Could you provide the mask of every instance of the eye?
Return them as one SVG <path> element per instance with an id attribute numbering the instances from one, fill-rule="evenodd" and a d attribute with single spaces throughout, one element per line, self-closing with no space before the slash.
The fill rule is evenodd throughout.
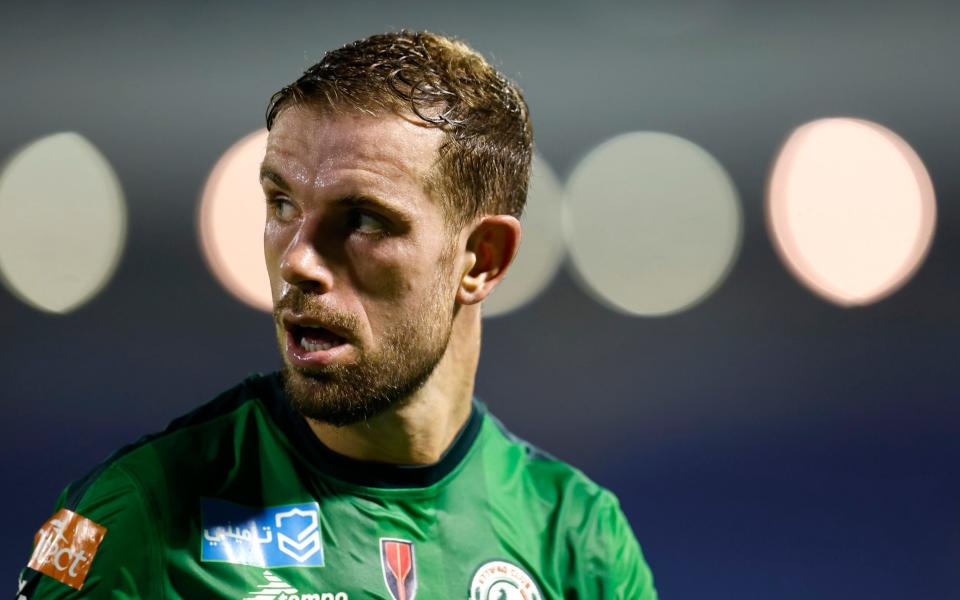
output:
<path id="1" fill-rule="evenodd" d="M 356 231 L 366 234 L 376 234 L 385 232 L 386 226 L 383 220 L 377 216 L 363 211 L 356 211 L 351 217 L 351 228 Z"/>
<path id="2" fill-rule="evenodd" d="M 276 219 L 284 222 L 293 220 L 296 216 L 296 208 L 290 200 L 283 196 L 268 198 L 268 208 L 271 216 Z"/>

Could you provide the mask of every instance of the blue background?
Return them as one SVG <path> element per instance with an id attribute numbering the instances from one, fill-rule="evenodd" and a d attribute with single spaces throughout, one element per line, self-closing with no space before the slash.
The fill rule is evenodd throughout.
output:
<path id="1" fill-rule="evenodd" d="M 406 3 L 238 2 L 216 5 L 53 2 L 5 7 L 0 22 L 0 157 L 47 133 L 74 129 L 92 140 L 116 167 L 130 207 L 129 239 L 118 273 L 96 300 L 63 317 L 39 313 L 0 291 L 3 420 L 0 424 L 0 477 L 5 483 L 0 573 L 13 586 L 37 527 L 46 519 L 60 490 L 117 447 L 151 431 L 253 372 L 278 366 L 269 317 L 241 305 L 220 288 L 205 267 L 195 236 L 196 201 L 209 169 L 228 145 L 261 125 L 267 97 L 332 47 L 386 29 L 425 28 L 463 36 L 521 84 L 531 107 L 539 150 L 563 179 L 590 147 L 625 130 L 660 130 L 686 137 L 705 147 L 731 172 L 745 211 L 744 245 L 730 276 L 714 295 L 690 311 L 662 319 L 629 318 L 606 310 L 578 288 L 566 270 L 526 309 L 486 322 L 477 393 L 515 432 L 574 464 L 618 494 L 649 559 L 663 598 L 735 598 L 742 600 L 950 599 L 960 597 L 960 521 L 958 364 L 960 223 L 958 162 L 960 9 L 948 2 L 666 2 L 592 4 L 566 1 L 546 3 Z M 939 225 L 928 259 L 907 287 L 878 304 L 850 311 L 827 304 L 801 287 L 778 261 L 764 229 L 762 203 L 768 169 L 785 134 L 810 119 L 839 115 L 869 118 L 901 134 L 925 161 L 938 195 Z"/>

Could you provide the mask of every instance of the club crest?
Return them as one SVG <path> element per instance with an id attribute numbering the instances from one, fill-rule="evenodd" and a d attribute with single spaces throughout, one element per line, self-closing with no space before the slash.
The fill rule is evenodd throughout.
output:
<path id="1" fill-rule="evenodd" d="M 470 600 L 542 600 L 542 596 L 536 584 L 527 572 L 518 566 L 506 561 L 496 560 L 485 563 L 475 572 L 470 585 Z"/>
<path id="2" fill-rule="evenodd" d="M 417 579 L 414 548 L 412 541 L 390 538 L 380 538 L 380 549 L 382 570 L 386 586 L 393 600 L 414 600 L 417 588 Z"/>

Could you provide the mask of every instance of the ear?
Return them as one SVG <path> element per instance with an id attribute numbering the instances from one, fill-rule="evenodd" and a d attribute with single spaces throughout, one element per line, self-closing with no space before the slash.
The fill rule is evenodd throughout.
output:
<path id="1" fill-rule="evenodd" d="M 513 261 L 519 247 L 521 238 L 521 226 L 517 218 L 507 215 L 490 215 L 482 218 L 474 227 L 467 240 L 466 249 L 467 260 L 457 293 L 457 302 L 466 305 L 474 304 L 483 300 L 503 278 L 508 268 Z"/>

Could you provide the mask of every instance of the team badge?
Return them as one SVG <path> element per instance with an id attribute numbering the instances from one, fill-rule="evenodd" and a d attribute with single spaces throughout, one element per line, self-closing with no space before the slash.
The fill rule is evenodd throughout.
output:
<path id="1" fill-rule="evenodd" d="M 414 600 L 417 588 L 417 580 L 414 549 L 412 541 L 390 538 L 380 538 L 380 545 L 381 563 L 385 584 L 393 600 Z"/>
<path id="2" fill-rule="evenodd" d="M 470 600 L 542 600 L 542 596 L 537 586 L 531 577 L 522 568 L 509 562 L 498 560 L 485 563 L 475 572 L 470 585 Z"/>
<path id="3" fill-rule="evenodd" d="M 216 499 L 204 498 L 202 504 L 201 560 L 211 562 L 222 562 L 270 568 L 279 567 L 323 567 L 324 557 L 319 518 L 319 508 L 316 502 L 267 507 L 250 507 Z"/>

